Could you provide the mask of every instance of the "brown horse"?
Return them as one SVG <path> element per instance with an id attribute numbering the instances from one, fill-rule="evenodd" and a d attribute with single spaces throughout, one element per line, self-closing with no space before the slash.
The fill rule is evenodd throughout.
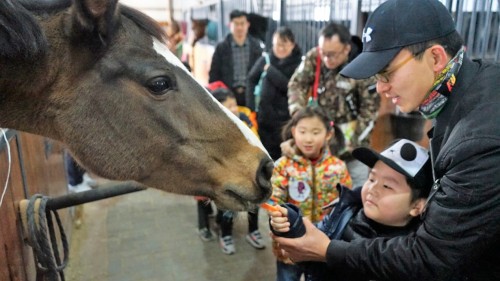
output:
<path id="1" fill-rule="evenodd" d="M 83 0 L 46 2 L 34 0 L 23 4 L 16 0 L 1 0 L 0 8 L 0 126 L 38 134 L 62 141 L 85 168 L 103 177 L 119 180 L 135 180 L 146 186 L 181 194 L 203 195 L 213 199 L 220 207 L 236 210 L 246 210 L 265 200 L 271 193 L 269 180 L 272 169 L 272 162 L 257 138 L 234 116 L 213 99 L 209 93 L 195 81 L 176 57 L 168 51 L 162 29 L 152 20 L 134 9 L 118 4 L 116 0 Z"/>

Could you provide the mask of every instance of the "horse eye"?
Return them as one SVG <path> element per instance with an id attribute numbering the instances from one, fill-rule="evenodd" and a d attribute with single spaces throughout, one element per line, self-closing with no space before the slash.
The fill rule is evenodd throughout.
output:
<path id="1" fill-rule="evenodd" d="M 171 80 L 167 77 L 157 77 L 148 81 L 146 86 L 153 95 L 162 95 L 166 93 L 173 88 L 173 86 Z"/>

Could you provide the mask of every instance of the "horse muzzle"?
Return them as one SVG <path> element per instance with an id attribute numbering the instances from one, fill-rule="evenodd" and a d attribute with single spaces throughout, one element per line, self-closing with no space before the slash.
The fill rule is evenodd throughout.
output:
<path id="1" fill-rule="evenodd" d="M 271 195 L 272 191 L 272 186 L 270 180 L 273 172 L 274 166 L 274 162 L 265 155 L 260 162 L 256 175 L 256 183 L 260 191 L 261 191 L 259 201 L 262 202 L 266 201 Z"/>

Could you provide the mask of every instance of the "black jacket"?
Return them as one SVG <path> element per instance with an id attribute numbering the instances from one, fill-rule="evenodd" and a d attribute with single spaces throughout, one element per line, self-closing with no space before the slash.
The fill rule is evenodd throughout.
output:
<path id="1" fill-rule="evenodd" d="M 225 39 L 221 42 L 217 44 L 216 48 L 212 57 L 211 65 L 209 73 L 209 83 L 217 81 L 221 81 L 225 84 L 230 88 L 232 88 L 234 83 L 233 74 L 234 74 L 233 67 L 233 60 L 231 44 L 232 40 L 232 34 L 228 34 Z M 250 46 L 250 56 L 249 60 L 248 69 L 249 70 L 261 56 L 263 50 L 259 41 L 253 37 L 247 34 L 247 38 Z"/>
<path id="2" fill-rule="evenodd" d="M 473 61 L 465 58 L 457 77 L 457 82 L 443 111 L 436 117 L 431 147 L 435 173 L 440 182 L 431 192 L 429 204 L 422 223 L 415 235 L 393 238 L 366 239 L 355 244 L 341 241 L 332 241 L 327 251 L 327 263 L 336 271 L 355 270 L 377 280 L 500 280 L 500 213 L 500 65 L 487 63 L 483 61 Z"/>
<path id="3" fill-rule="evenodd" d="M 259 105 L 255 104 L 254 90 L 260 79 L 266 61 L 263 55 L 253 66 L 248 75 L 246 94 L 246 106 L 254 111 L 258 107 L 257 119 L 259 127 L 259 134 L 261 140 L 273 159 L 276 160 L 281 156 L 281 150 L 279 146 L 282 140 L 280 135 L 282 126 L 290 119 L 287 96 L 288 86 L 288 82 L 295 70 L 301 62 L 302 58 L 302 54 L 300 48 L 296 45 L 289 56 L 281 60 L 276 57 L 271 51 L 270 56 L 270 64 L 262 84 L 262 91 Z"/>
<path id="4" fill-rule="evenodd" d="M 387 226 L 378 223 L 366 217 L 363 210 L 361 195 L 362 186 L 355 188 L 351 190 L 344 186 L 336 185 L 339 192 L 339 198 L 333 210 L 316 226 L 331 239 L 341 240 L 350 242 L 357 239 L 381 237 L 393 237 L 406 235 L 415 231 L 420 223 L 420 218 L 415 218 L 409 222 L 406 226 L 400 227 Z M 325 263 L 315 262 L 307 262 L 302 264 L 305 274 L 305 281 L 312 281 L 333 280 L 340 281 L 366 281 L 369 279 L 360 274 L 356 271 L 337 272 L 333 270 L 329 271 Z"/>

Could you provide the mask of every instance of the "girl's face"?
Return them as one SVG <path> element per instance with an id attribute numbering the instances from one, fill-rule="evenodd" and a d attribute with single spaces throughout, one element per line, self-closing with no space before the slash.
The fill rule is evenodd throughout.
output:
<path id="1" fill-rule="evenodd" d="M 323 148 L 332 136 L 334 134 L 330 131 L 327 131 L 323 122 L 317 117 L 307 117 L 299 120 L 296 126 L 292 127 L 291 131 L 294 138 L 296 144 L 303 156 L 309 159 L 317 159 L 321 154 Z"/>
<path id="2" fill-rule="evenodd" d="M 288 40 L 282 38 L 277 34 L 276 33 L 273 37 L 273 44 L 272 49 L 275 56 L 279 59 L 283 59 L 289 56 L 292 52 L 295 46 L 295 44 Z"/>
<path id="3" fill-rule="evenodd" d="M 361 195 L 365 214 L 367 217 L 381 224 L 392 226 L 404 226 L 414 217 L 419 215 L 425 203 L 424 199 L 419 199 L 413 202 L 411 200 L 411 189 L 406 180 L 405 176 L 390 167 L 382 161 L 377 161 L 370 173 L 368 179 L 363 186 Z"/>
<path id="4" fill-rule="evenodd" d="M 236 99 L 234 98 L 230 98 L 229 96 L 223 103 L 222 101 L 222 105 L 226 107 L 228 109 L 234 114 L 237 116 L 239 116 L 239 113 Z"/>

